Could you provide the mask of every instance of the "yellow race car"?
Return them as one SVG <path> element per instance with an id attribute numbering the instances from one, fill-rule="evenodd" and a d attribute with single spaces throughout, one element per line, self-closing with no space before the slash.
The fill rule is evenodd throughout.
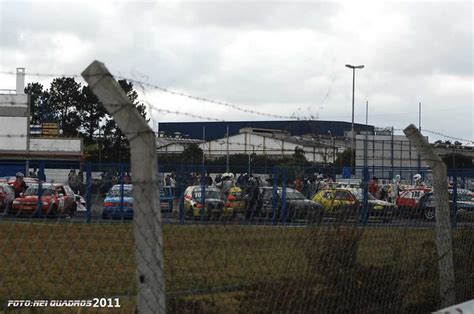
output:
<path id="1" fill-rule="evenodd" d="M 332 216 L 337 218 L 344 219 L 348 217 L 357 217 L 360 212 L 361 206 L 360 202 L 357 199 L 349 190 L 340 188 L 331 188 L 329 189 L 325 189 L 318 192 L 312 197 L 312 200 L 322 205 L 325 210 L 325 215 Z"/>
<path id="2" fill-rule="evenodd" d="M 196 219 L 200 219 L 203 214 L 205 219 L 210 217 L 219 218 L 224 214 L 224 205 L 223 194 L 218 188 L 210 186 L 206 186 L 205 189 L 204 198 L 202 191 L 201 186 L 189 186 L 184 193 L 184 211 L 187 216 Z"/>

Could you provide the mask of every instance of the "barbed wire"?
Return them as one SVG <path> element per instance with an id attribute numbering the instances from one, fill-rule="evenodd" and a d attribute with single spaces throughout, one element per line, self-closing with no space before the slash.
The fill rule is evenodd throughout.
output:
<path id="1" fill-rule="evenodd" d="M 272 118 L 276 118 L 294 120 L 298 120 L 300 119 L 291 115 L 280 115 L 269 113 L 259 111 L 241 107 L 236 105 L 221 101 L 215 100 L 209 98 L 196 96 L 189 94 L 172 90 L 168 88 L 163 87 L 156 84 L 152 84 L 147 82 L 129 78 L 123 76 L 115 75 L 114 77 L 118 79 L 123 79 L 135 84 L 142 86 L 142 88 L 145 86 L 154 89 L 173 95 L 183 97 L 197 101 L 210 103 L 231 108 L 243 112 L 255 115 L 271 117 Z M 25 73 L 25 75 L 43 77 L 67 77 L 82 78 L 82 76 L 76 74 L 72 74 L 32 73 Z M 0 71 L 0 74 L 15 75 L 18 73 L 11 71 Z"/>
<path id="2" fill-rule="evenodd" d="M 185 97 L 194 100 L 224 106 L 247 113 L 251 114 L 284 119 L 294 120 L 299 121 L 303 119 L 294 115 L 287 116 L 267 113 L 245 108 L 232 104 L 207 98 L 196 96 L 181 92 L 178 92 L 161 86 L 156 84 L 152 84 L 145 81 L 138 80 L 119 75 L 115 78 L 126 80 L 139 86 L 144 90 L 148 87 L 159 90 L 163 92 L 182 97 Z M 155 107 L 150 101 L 145 101 L 146 104 L 152 107 L 152 110 L 162 113 L 165 113 L 177 115 L 181 115 L 211 121 L 223 122 L 224 120 L 196 114 L 183 112 L 176 110 L 172 110 Z M 82 81 L 82 76 L 78 74 L 41 73 L 35 72 L 24 72 L 24 75 L 40 77 L 67 77 L 80 78 Z M 470 143 L 474 143 L 474 140 L 457 137 L 426 129 L 422 129 L 422 132 L 426 132 L 449 139 Z M 16 75 L 17 73 L 13 71 L 0 71 L 0 74 L 11 75 Z M 398 128 L 394 128 L 394 130 L 403 132 L 403 129 Z M 11 102 L 12 105 L 17 103 Z M 308 120 L 312 120 L 311 116 Z"/>
<path id="3" fill-rule="evenodd" d="M 197 101 L 210 103 L 234 109 L 243 112 L 256 115 L 269 117 L 276 118 L 294 120 L 299 120 L 299 118 L 291 115 L 290 116 L 273 114 L 254 110 L 241 107 L 236 105 L 221 101 L 214 100 L 209 98 L 194 96 L 190 94 L 175 91 L 158 85 L 136 80 L 123 77 L 116 77 L 121 79 L 125 79 L 133 83 L 139 84 L 145 86 L 162 91 L 163 92 L 173 95 L 183 97 Z"/>

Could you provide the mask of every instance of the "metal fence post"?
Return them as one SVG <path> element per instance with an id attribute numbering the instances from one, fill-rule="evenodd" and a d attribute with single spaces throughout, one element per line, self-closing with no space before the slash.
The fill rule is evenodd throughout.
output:
<path id="1" fill-rule="evenodd" d="M 434 193 L 436 209 L 435 211 L 436 225 L 437 241 L 439 276 L 441 308 L 445 308 L 455 303 L 455 299 L 452 236 L 450 218 L 448 186 L 447 183 L 447 169 L 446 165 L 434 151 L 432 147 L 415 126 L 412 124 L 404 129 L 404 133 L 417 149 L 423 159 L 429 166 L 432 170 L 434 183 Z"/>
<path id="2" fill-rule="evenodd" d="M 131 157 L 131 169 L 134 180 L 133 194 L 134 198 L 134 220 L 135 254 L 137 262 L 137 308 L 139 313 L 166 313 L 165 294 L 164 265 L 160 203 L 156 141 L 154 132 L 148 125 L 117 82 L 112 76 L 102 62 L 94 61 L 82 74 L 92 91 L 98 98 L 117 123 L 123 133 L 129 141 Z"/>
<path id="3" fill-rule="evenodd" d="M 87 186 L 86 191 L 86 219 L 87 223 L 91 223 L 91 209 L 92 189 L 92 173 L 91 175 L 92 170 L 90 161 L 86 165 L 86 182 Z"/>
<path id="4" fill-rule="evenodd" d="M 120 163 L 119 166 L 119 174 L 120 194 L 120 202 L 119 207 L 122 218 L 123 219 L 125 215 L 124 210 L 124 167 L 123 163 Z"/>
<path id="5" fill-rule="evenodd" d="M 39 165 L 38 186 L 38 193 L 37 210 L 35 216 L 40 217 L 44 216 L 43 215 L 42 210 L 42 199 L 43 193 L 42 180 L 44 177 L 44 162 L 42 161 L 41 160 Z M 50 204 L 50 208 L 52 208 L 52 204 Z"/>
<path id="6" fill-rule="evenodd" d="M 278 178 L 278 169 L 275 167 L 273 167 L 273 180 L 272 185 L 273 183 L 272 196 L 272 224 L 276 224 L 276 218 L 278 202 L 278 188 L 277 184 Z"/>
<path id="7" fill-rule="evenodd" d="M 176 197 L 178 197 L 179 210 L 179 215 L 180 223 L 184 224 L 185 220 L 184 199 L 184 194 L 185 190 L 182 189 L 182 185 L 184 188 L 185 184 L 183 181 L 185 181 L 185 176 L 183 168 L 180 166 L 178 169 L 175 185 L 176 185 L 176 189 L 175 194 L 176 192 Z"/>
<path id="8" fill-rule="evenodd" d="M 201 202 L 200 217 L 200 218 L 202 222 L 205 218 L 206 210 L 206 199 L 205 195 L 206 191 L 205 180 L 205 169 L 204 165 L 202 165 L 201 170 L 201 178 L 200 182 L 201 186 Z"/>
<path id="9" fill-rule="evenodd" d="M 281 211 L 281 222 L 284 224 L 287 216 L 286 199 L 286 169 L 283 169 L 282 174 L 282 198 L 281 202 L 282 206 Z"/>
<path id="10" fill-rule="evenodd" d="M 455 228 L 457 227 L 457 222 L 458 218 L 457 211 L 457 196 L 458 192 L 457 185 L 457 176 L 456 169 L 453 169 L 453 184 L 452 203 L 452 227 Z"/>
<path id="11" fill-rule="evenodd" d="M 363 204 L 362 219 L 363 225 L 367 225 L 369 216 L 368 195 L 369 192 L 368 189 L 369 173 L 368 166 L 364 166 L 363 171 L 363 180 L 364 184 L 363 191 Z"/>

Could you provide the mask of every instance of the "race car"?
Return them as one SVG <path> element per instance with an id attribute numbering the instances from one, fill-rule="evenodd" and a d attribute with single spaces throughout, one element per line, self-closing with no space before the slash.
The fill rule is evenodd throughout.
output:
<path id="1" fill-rule="evenodd" d="M 399 209 L 401 217 L 408 218 L 417 218 L 421 217 L 423 213 L 420 208 L 421 203 L 420 201 L 424 195 L 432 191 L 432 189 L 427 187 L 413 187 L 405 190 L 398 196 L 396 200 L 396 204 Z"/>
<path id="2" fill-rule="evenodd" d="M 223 216 L 224 212 L 224 198 L 223 194 L 220 189 L 210 186 L 205 186 L 204 198 L 203 195 L 202 186 L 190 186 L 185 190 L 183 198 L 184 210 L 186 215 L 192 218 L 196 219 L 200 219 L 201 217 L 208 218 L 219 218 Z"/>
<path id="3" fill-rule="evenodd" d="M 52 216 L 66 215 L 71 216 L 75 213 L 77 206 L 75 194 L 68 185 L 48 183 L 41 184 L 41 200 L 39 200 L 40 188 L 38 184 L 30 185 L 26 191 L 19 197 L 14 200 L 11 207 L 8 211 L 9 214 L 22 216 L 24 215 L 33 216 L 37 215 L 41 216 L 45 215 Z"/>

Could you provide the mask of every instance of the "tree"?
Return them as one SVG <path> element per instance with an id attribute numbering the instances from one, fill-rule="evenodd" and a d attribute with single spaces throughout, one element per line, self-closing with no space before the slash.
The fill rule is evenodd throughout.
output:
<path id="1" fill-rule="evenodd" d="M 89 154 L 95 159 L 100 151 L 99 144 L 103 143 L 104 161 L 120 161 L 129 159 L 129 145 L 127 139 L 121 132 L 117 125 L 94 94 L 90 90 L 89 86 L 82 86 L 73 78 L 62 77 L 53 79 L 49 90 L 44 88 L 40 83 L 29 83 L 24 92 L 30 96 L 31 102 L 31 122 L 35 124 L 43 122 L 56 122 L 59 126 L 60 134 L 67 136 L 79 136 L 83 138 Z M 146 119 L 146 106 L 138 100 L 138 94 L 134 89 L 132 83 L 125 80 L 119 80 L 118 82 L 140 114 Z M 101 132 L 103 136 L 96 134 Z"/>
<path id="2" fill-rule="evenodd" d="M 334 164 L 334 166 L 342 168 L 342 167 L 346 166 L 350 167 L 351 159 L 351 151 L 353 151 L 349 148 L 348 148 L 343 151 L 343 152 L 338 154 Z"/>
<path id="3" fill-rule="evenodd" d="M 31 124 L 38 124 L 48 119 L 54 119 L 55 113 L 48 110 L 47 102 L 49 98 L 49 94 L 48 90 L 44 90 L 43 84 L 37 83 L 30 83 L 25 87 L 24 92 L 30 96 L 30 120 Z"/>
<path id="4" fill-rule="evenodd" d="M 89 86 L 84 86 L 81 92 L 82 96 L 82 100 L 79 108 L 78 109 L 81 119 L 82 131 L 86 145 L 90 145 L 97 142 L 94 137 L 96 131 L 98 131 L 100 126 L 100 121 L 105 118 L 106 114 L 106 110 L 105 109 L 98 99 L 92 92 Z"/>
<path id="5" fill-rule="evenodd" d="M 184 164 L 194 164 L 202 162 L 203 155 L 203 151 L 198 145 L 193 143 L 193 144 L 188 145 L 181 154 L 181 162 Z"/>
<path id="6" fill-rule="evenodd" d="M 304 149 L 297 146 L 295 147 L 295 151 L 292 157 L 298 161 L 303 162 L 307 161 L 305 155 Z"/>
<path id="7" fill-rule="evenodd" d="M 56 113 L 60 131 L 65 136 L 78 136 L 81 125 L 80 115 L 78 113 L 78 109 L 81 105 L 81 102 L 83 98 L 81 92 L 81 84 L 76 82 L 74 78 L 66 77 L 59 78 L 56 78 L 52 81 L 49 92 L 49 98 L 47 102 L 48 110 L 54 110 Z"/>

